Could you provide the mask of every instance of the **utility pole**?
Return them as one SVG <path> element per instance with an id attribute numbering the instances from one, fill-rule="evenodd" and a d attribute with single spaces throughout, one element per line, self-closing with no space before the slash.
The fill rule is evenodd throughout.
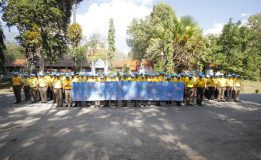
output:
<path id="1" fill-rule="evenodd" d="M 73 9 L 72 7 L 73 13 L 73 24 L 77 23 L 76 22 L 76 12 L 77 4 L 77 0 L 74 0 L 73 5 Z"/>

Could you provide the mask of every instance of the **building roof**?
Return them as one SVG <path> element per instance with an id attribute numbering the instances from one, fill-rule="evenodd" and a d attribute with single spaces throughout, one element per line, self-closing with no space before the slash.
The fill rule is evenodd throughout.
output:
<path id="1" fill-rule="evenodd" d="M 25 59 L 16 59 L 14 60 L 10 60 L 6 61 L 5 66 L 8 67 L 25 67 L 27 64 L 27 60 Z"/>
<path id="2" fill-rule="evenodd" d="M 125 61 L 117 61 L 115 65 L 117 69 L 121 69 L 123 68 L 125 64 L 129 67 L 130 67 L 130 70 L 134 71 L 138 70 L 139 66 L 140 68 L 142 64 L 143 67 L 151 67 L 152 65 L 153 64 L 149 61 L 147 60 L 141 60 L 143 61 L 137 60 L 129 60 Z"/>
<path id="3" fill-rule="evenodd" d="M 7 61 L 5 64 L 6 67 L 26 67 L 27 63 L 27 60 L 25 59 L 17 59 L 15 60 Z M 60 59 L 62 60 L 58 60 L 58 61 L 53 63 L 52 66 L 53 67 L 73 67 L 74 65 L 74 63 L 72 59 Z M 89 62 L 83 61 L 80 64 L 80 66 L 85 67 L 89 67 L 92 65 Z M 46 67 L 50 67 L 51 66 L 49 61 L 46 61 L 45 65 Z M 36 66 L 40 66 L 40 62 L 39 61 L 36 65 Z M 79 65 L 78 63 L 77 65 Z"/>

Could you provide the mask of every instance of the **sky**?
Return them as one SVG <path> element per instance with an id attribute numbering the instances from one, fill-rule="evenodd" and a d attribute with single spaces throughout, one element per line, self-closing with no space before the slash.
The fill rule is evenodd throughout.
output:
<path id="1" fill-rule="evenodd" d="M 231 17 L 235 22 L 240 20 L 245 24 L 249 16 L 257 13 L 261 13 L 261 0 L 84 0 L 78 5 L 76 22 L 81 24 L 84 36 L 88 38 L 94 32 L 102 34 L 106 39 L 109 25 L 109 19 L 113 17 L 116 31 L 116 46 L 117 50 L 127 53 L 130 49 L 126 43 L 127 33 L 126 35 L 127 27 L 131 22 L 133 18 L 143 18 L 151 13 L 153 5 L 162 2 L 170 4 L 174 9 L 178 17 L 189 15 L 193 17 L 203 29 L 204 34 L 212 33 L 213 34 L 217 34 L 221 33 L 223 27 Z M 10 33 L 8 27 L 4 27 L 4 31 L 7 39 L 11 39 L 15 36 L 17 31 L 13 28 L 11 28 Z"/>

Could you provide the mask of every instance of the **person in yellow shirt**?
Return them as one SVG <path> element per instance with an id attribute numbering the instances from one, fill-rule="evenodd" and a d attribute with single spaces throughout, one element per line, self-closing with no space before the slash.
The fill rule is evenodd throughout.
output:
<path id="1" fill-rule="evenodd" d="M 226 99 L 227 101 L 231 101 L 232 99 L 233 84 L 233 80 L 231 75 L 229 75 L 231 74 L 227 75 L 226 86 Z"/>
<path id="2" fill-rule="evenodd" d="M 19 73 L 14 73 L 14 77 L 12 79 L 12 84 L 14 93 L 16 100 L 15 104 L 21 103 L 21 89 L 23 84 L 23 80 L 22 79 L 18 74 Z"/>
<path id="3" fill-rule="evenodd" d="M 49 76 L 50 77 L 47 77 L 48 86 L 47 93 L 47 97 L 50 99 L 48 100 L 53 100 L 53 96 L 54 98 L 53 93 L 53 87 L 54 75 L 52 72 Z"/>
<path id="4" fill-rule="evenodd" d="M 29 79 L 28 75 L 25 75 L 23 81 L 23 87 L 25 98 L 26 101 L 30 99 L 30 92 Z"/>
<path id="5" fill-rule="evenodd" d="M 47 90 L 48 82 L 44 76 L 44 74 L 42 73 L 40 74 L 39 75 L 39 80 L 38 78 L 39 88 L 40 95 L 42 102 L 42 103 L 46 103 L 47 101 Z"/>
<path id="6" fill-rule="evenodd" d="M 189 75 L 188 77 L 188 81 L 187 79 L 185 83 L 186 93 L 186 101 L 187 105 L 192 105 L 193 99 L 194 89 L 193 91 L 195 84 L 195 83 L 193 79 L 192 80 L 192 75 Z"/>
<path id="7" fill-rule="evenodd" d="M 66 103 L 65 107 L 69 107 L 68 106 L 72 107 L 72 97 L 71 93 L 72 81 L 69 74 L 67 72 L 66 77 L 66 78 L 67 79 L 63 80 L 63 90 L 65 94 L 65 105 Z"/>
<path id="8" fill-rule="evenodd" d="M 82 78 L 80 77 L 79 73 L 76 73 L 73 79 L 72 78 L 72 83 L 77 83 L 82 82 Z M 75 101 L 74 107 L 78 107 L 77 106 L 81 107 L 82 104 L 81 101 Z"/>
<path id="9" fill-rule="evenodd" d="M 233 89 L 235 93 L 234 97 L 234 101 L 236 102 L 240 102 L 240 96 L 241 84 L 241 80 L 240 75 L 234 75 L 233 78 L 234 76 L 233 81 Z"/>
<path id="10" fill-rule="evenodd" d="M 218 95 L 218 101 L 220 101 L 224 102 L 225 101 L 224 96 L 224 94 L 226 86 L 226 79 L 225 79 L 223 74 L 221 74 L 219 79 L 217 81 Z"/>
<path id="11" fill-rule="evenodd" d="M 197 95 L 197 105 L 202 106 L 203 97 L 204 95 L 204 91 L 206 87 L 206 83 L 204 79 L 202 74 L 199 74 L 199 79 L 198 77 L 195 83 L 195 87 L 197 88 L 197 93 L 196 91 Z"/>
<path id="12" fill-rule="evenodd" d="M 30 91 L 30 95 L 31 103 L 35 103 L 37 101 L 38 87 L 39 87 L 38 84 L 38 79 L 35 74 L 31 74 L 29 81 Z"/>
<path id="13" fill-rule="evenodd" d="M 211 101 L 215 100 L 214 99 L 214 95 L 216 86 L 214 78 L 214 75 L 212 74 L 211 73 L 210 78 L 207 79 L 206 85 L 208 89 L 208 94 L 209 92 L 208 99 Z"/>
<path id="14" fill-rule="evenodd" d="M 55 107 L 62 107 L 63 105 L 63 98 L 62 100 L 63 96 L 62 98 L 63 88 L 63 82 L 60 76 L 60 74 L 56 74 L 56 78 L 53 83 L 54 92 L 56 99 L 56 104 L 57 106 Z"/>

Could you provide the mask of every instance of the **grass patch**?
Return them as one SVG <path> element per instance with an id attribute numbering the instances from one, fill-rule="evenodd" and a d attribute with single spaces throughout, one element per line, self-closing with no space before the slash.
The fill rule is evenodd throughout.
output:
<path id="1" fill-rule="evenodd" d="M 256 93 L 257 88 L 259 91 L 259 95 L 261 91 L 261 81 L 254 81 L 246 80 L 242 80 L 242 93 Z"/>

